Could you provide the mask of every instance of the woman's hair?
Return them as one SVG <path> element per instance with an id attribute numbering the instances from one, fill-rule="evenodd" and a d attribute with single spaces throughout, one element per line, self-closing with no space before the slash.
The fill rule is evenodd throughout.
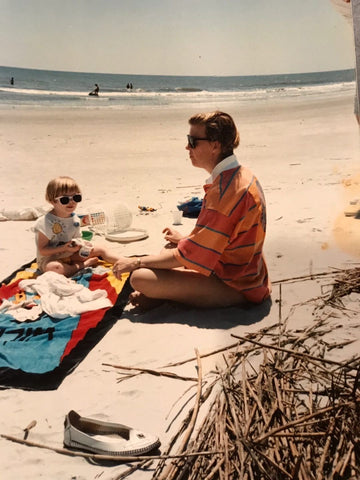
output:
<path id="1" fill-rule="evenodd" d="M 190 125 L 205 125 L 205 133 L 207 138 L 212 141 L 219 141 L 221 145 L 222 155 L 222 159 L 233 154 L 233 150 L 239 145 L 240 141 L 239 133 L 233 120 L 229 114 L 219 111 L 215 111 L 208 113 L 201 113 L 193 115 L 189 120 Z"/>
<path id="2" fill-rule="evenodd" d="M 52 179 L 48 184 L 46 189 L 46 193 L 45 197 L 48 202 L 54 202 L 57 197 L 74 193 L 82 193 L 76 181 L 70 177 L 64 176 L 59 176 L 59 177 Z"/>

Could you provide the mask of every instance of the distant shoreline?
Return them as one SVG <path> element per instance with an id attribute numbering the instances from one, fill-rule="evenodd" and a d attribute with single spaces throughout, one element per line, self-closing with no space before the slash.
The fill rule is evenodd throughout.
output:
<path id="1" fill-rule="evenodd" d="M 145 92 L 134 92 L 130 94 L 117 94 L 113 96 L 106 92 L 95 98 L 91 97 L 86 93 L 77 96 L 68 95 L 68 100 L 45 100 L 43 96 L 38 95 L 27 101 L 22 100 L 18 101 L 3 101 L 0 87 L 0 110 L 51 110 L 55 111 L 60 110 L 125 110 L 129 109 L 154 110 L 168 108 L 191 108 L 197 110 L 209 109 L 228 108 L 233 104 L 240 105 L 244 109 L 262 108 L 272 105 L 311 105 L 315 103 L 353 101 L 355 90 L 355 81 L 345 85 L 340 85 L 336 88 L 325 88 L 321 86 L 306 89 L 306 87 L 292 90 L 275 90 L 267 95 L 237 93 L 229 92 L 217 93 L 203 92 L 157 94 Z"/>
<path id="2" fill-rule="evenodd" d="M 293 76 L 323 73 L 342 72 L 355 72 L 354 68 L 315 71 L 299 72 L 284 72 L 265 74 L 219 75 L 198 75 L 166 74 L 161 73 L 159 74 L 135 73 L 122 73 L 77 71 L 59 70 L 55 70 L 40 68 L 25 67 L 0 65 L 0 68 L 12 70 L 32 70 L 42 72 L 53 72 L 62 73 L 94 75 L 121 75 L 135 77 L 147 76 L 152 77 L 182 77 L 189 78 L 196 77 L 205 78 L 209 77 L 220 78 L 252 77 L 256 76 L 259 77 L 264 77 L 286 75 L 286 76 L 295 75 Z"/>

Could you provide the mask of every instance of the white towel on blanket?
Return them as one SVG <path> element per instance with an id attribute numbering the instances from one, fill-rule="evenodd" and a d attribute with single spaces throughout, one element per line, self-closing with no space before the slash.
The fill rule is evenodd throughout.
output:
<path id="1" fill-rule="evenodd" d="M 53 272 L 46 272 L 35 279 L 30 279 L 22 280 L 19 284 L 20 288 L 27 291 L 36 293 L 40 295 L 42 309 L 50 316 L 59 319 L 78 315 L 86 311 L 90 311 L 112 306 L 112 304 L 107 297 L 107 291 L 98 289 L 93 291 L 60 274 Z"/>

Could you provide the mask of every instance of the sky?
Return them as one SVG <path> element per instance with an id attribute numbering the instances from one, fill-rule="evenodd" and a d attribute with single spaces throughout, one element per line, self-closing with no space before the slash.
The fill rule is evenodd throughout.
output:
<path id="1" fill-rule="evenodd" d="M 351 27 L 335 9 L 329 0 L 76 0 L 0 0 L 0 65 L 5 66 L 69 71 L 134 74 L 183 75 L 252 75 L 322 71 L 354 68 L 353 37 Z"/>

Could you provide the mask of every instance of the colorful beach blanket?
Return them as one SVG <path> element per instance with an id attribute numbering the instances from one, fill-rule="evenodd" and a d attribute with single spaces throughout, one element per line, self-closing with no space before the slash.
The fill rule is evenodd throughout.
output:
<path id="1" fill-rule="evenodd" d="M 103 268 L 99 274 L 90 269 L 84 270 L 72 279 L 92 291 L 100 289 L 105 290 L 112 306 L 82 313 L 78 315 L 60 319 L 51 317 L 42 310 L 40 295 L 22 290 L 19 284 L 22 280 L 38 278 L 39 273 L 35 262 L 30 262 L 17 270 L 2 282 L 0 291 L 0 323 L 0 387 L 11 387 L 35 390 L 52 390 L 57 388 L 68 374 L 77 366 L 108 331 L 120 317 L 132 290 L 127 275 L 121 281 L 115 278 L 110 268 Z M 10 304 L 10 308 L 3 308 Z"/>

